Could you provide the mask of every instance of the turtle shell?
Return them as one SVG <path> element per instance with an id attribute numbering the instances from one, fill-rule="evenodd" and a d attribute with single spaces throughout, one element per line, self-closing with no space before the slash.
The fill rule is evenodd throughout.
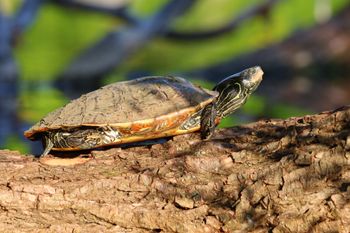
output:
<path id="1" fill-rule="evenodd" d="M 163 121 L 177 121 L 181 123 L 194 113 L 213 101 L 214 98 L 218 96 L 217 92 L 208 90 L 195 86 L 185 79 L 178 77 L 171 77 L 153 76 L 151 77 L 144 77 L 130 81 L 120 82 L 108 85 L 80 97 L 74 100 L 62 107 L 50 113 L 36 124 L 24 133 L 27 138 L 34 139 L 43 132 L 53 130 L 67 129 L 85 126 L 113 126 L 125 129 L 126 135 L 143 130 L 144 125 L 156 124 L 161 125 Z"/>

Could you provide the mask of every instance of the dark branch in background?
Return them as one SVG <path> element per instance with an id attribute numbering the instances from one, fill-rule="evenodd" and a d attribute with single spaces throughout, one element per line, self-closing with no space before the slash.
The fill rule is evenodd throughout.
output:
<path id="1" fill-rule="evenodd" d="M 270 10 L 279 0 L 267 0 L 258 6 L 252 7 L 245 11 L 226 25 L 220 28 L 205 32 L 182 33 L 174 31 L 170 28 L 172 20 L 182 14 L 193 5 L 194 1 L 172 1 L 153 16 L 143 21 L 129 14 L 126 8 L 113 9 L 95 6 L 74 2 L 71 0 L 60 0 L 57 2 L 87 9 L 115 15 L 124 19 L 134 27 L 127 28 L 118 32 L 116 31 L 109 34 L 102 40 L 89 49 L 69 66 L 57 80 L 56 85 L 70 97 L 75 97 L 86 91 L 95 89 L 99 85 L 99 81 L 102 76 L 120 65 L 120 63 L 137 49 L 142 47 L 152 38 L 156 36 L 164 36 L 176 39 L 204 39 L 220 35 L 226 33 L 235 29 L 244 21 L 260 15 L 267 15 Z M 82 82 L 83 78 L 88 81 Z M 81 85 L 83 83 L 87 84 L 87 86 Z"/>
<path id="2" fill-rule="evenodd" d="M 189 32 L 169 31 L 166 36 L 173 39 L 190 40 L 207 39 L 214 37 L 220 36 L 221 35 L 232 31 L 241 25 L 241 23 L 245 21 L 260 15 L 264 16 L 268 15 L 270 11 L 275 4 L 281 0 L 267 0 L 261 4 L 256 6 L 251 7 L 244 11 L 239 15 L 235 17 L 229 22 L 224 26 L 207 31 L 197 32 Z"/>
<path id="3" fill-rule="evenodd" d="M 229 22 L 224 26 L 207 31 L 195 32 L 184 32 L 176 31 L 170 28 L 169 29 L 165 36 L 166 37 L 174 39 L 188 40 L 207 39 L 221 35 L 230 32 L 238 27 L 243 22 L 250 19 L 260 15 L 264 16 L 268 15 L 273 6 L 281 0 L 266 0 L 266 1 L 256 6 L 251 7 L 241 13 L 238 17 L 236 16 Z M 68 6 L 75 7 L 79 8 L 98 12 L 115 16 L 124 20 L 128 23 L 133 25 L 138 23 L 143 20 L 131 14 L 128 10 L 126 5 L 115 9 L 111 8 L 93 5 L 90 5 L 86 3 L 78 2 L 71 0 L 56 0 L 52 2 Z"/>
<path id="4" fill-rule="evenodd" d="M 138 49 L 142 47 L 154 37 L 162 35 L 167 32 L 173 20 L 184 13 L 193 5 L 195 1 L 181 0 L 172 0 L 161 9 L 149 18 L 139 22 L 137 25 L 109 33 L 107 36 L 86 51 L 74 61 L 70 65 L 57 80 L 56 85 L 65 92 L 68 96 L 72 97 L 80 95 L 82 91 L 86 91 L 97 88 L 94 86 L 89 86 L 83 87 L 83 83 L 94 83 L 99 82 L 102 75 L 119 66 L 124 60 Z"/>
<path id="5" fill-rule="evenodd" d="M 262 66 L 265 72 L 265 78 L 257 92 L 268 98 L 270 103 L 279 103 L 288 102 L 295 105 L 302 104 L 302 107 L 313 107 L 315 111 L 320 111 L 337 106 L 349 104 L 350 94 L 349 90 L 350 86 L 349 78 L 350 70 L 350 5 L 342 10 L 338 15 L 332 17 L 330 21 L 296 33 L 286 40 L 281 42 L 251 53 L 235 57 L 222 63 L 201 69 L 187 72 L 183 75 L 190 75 L 216 83 L 224 77 L 243 69 L 251 66 L 258 65 Z M 333 84 L 339 82 L 338 88 Z"/>
<path id="6" fill-rule="evenodd" d="M 40 0 L 28 0 L 23 2 L 23 4 L 13 17 L 9 16 L 6 16 L 0 12 L 0 110 L 0 147 L 2 147 L 7 137 L 11 134 L 16 134 L 23 136 L 21 126 L 17 119 L 18 79 L 18 69 L 12 54 L 12 50 L 13 42 L 18 35 L 26 29 L 33 21 L 42 1 Z"/>
<path id="7" fill-rule="evenodd" d="M 0 110 L 0 147 L 4 146 L 5 141 L 9 134 L 12 134 L 17 131 L 16 122 L 17 109 L 18 83 L 18 74 L 17 67 L 14 60 L 12 55 L 10 42 L 11 40 L 12 22 L 10 18 L 5 16 L 1 14 L 0 17 Z"/>
<path id="8" fill-rule="evenodd" d="M 95 5 L 91 5 L 87 3 L 79 2 L 72 0 L 52 0 L 52 2 L 60 5 L 68 7 L 72 7 L 91 11 L 98 12 L 105 14 L 114 16 L 119 18 L 125 21 L 130 24 L 136 24 L 139 22 L 138 18 L 130 14 L 127 9 L 127 5 L 122 5 L 118 7 L 113 8 Z"/>
<path id="9" fill-rule="evenodd" d="M 16 31 L 17 33 L 19 32 L 23 32 L 26 28 L 32 24 L 36 16 L 39 9 L 43 2 L 43 0 L 25 0 L 22 5 L 18 11 L 15 15 L 13 19 L 13 27 Z"/>

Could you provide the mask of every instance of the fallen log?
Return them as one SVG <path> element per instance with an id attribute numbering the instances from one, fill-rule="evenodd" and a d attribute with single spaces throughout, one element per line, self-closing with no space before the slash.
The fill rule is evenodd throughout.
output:
<path id="1" fill-rule="evenodd" d="M 0 151 L 0 173 L 2 178 L 0 184 L 0 232 L 261 232 L 350 232 L 350 105 L 334 111 L 283 120 L 276 119 L 264 120 L 231 128 L 218 130 L 211 141 L 201 141 L 198 134 L 177 136 L 165 143 L 124 149 L 114 148 L 90 152 L 87 158 L 82 157 L 85 163 L 69 166 L 49 166 L 33 156 L 7 150 Z"/>

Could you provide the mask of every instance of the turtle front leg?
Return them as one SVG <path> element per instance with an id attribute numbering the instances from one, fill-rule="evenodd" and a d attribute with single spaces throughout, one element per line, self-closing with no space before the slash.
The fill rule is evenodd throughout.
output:
<path id="1" fill-rule="evenodd" d="M 216 126 L 215 121 L 217 114 L 216 107 L 216 103 L 214 102 L 205 107 L 202 111 L 201 115 L 201 119 L 200 123 L 201 127 L 200 129 L 201 131 L 201 135 L 202 139 L 211 139 L 209 138 L 213 135 Z"/>
<path id="2" fill-rule="evenodd" d="M 45 144 L 45 149 L 41 156 L 42 157 L 43 157 L 47 156 L 50 151 L 53 147 L 54 145 L 50 138 L 48 136 L 44 136 L 43 138 L 44 146 Z"/>

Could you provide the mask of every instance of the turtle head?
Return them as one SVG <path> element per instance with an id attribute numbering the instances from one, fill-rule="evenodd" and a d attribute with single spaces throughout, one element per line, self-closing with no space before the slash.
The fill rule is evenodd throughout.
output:
<path id="1" fill-rule="evenodd" d="M 263 72 L 259 66 L 255 66 L 244 70 L 240 72 L 230 76 L 226 78 L 216 85 L 213 90 L 214 90 L 220 93 L 217 99 L 216 106 L 217 114 L 220 119 L 232 113 L 244 104 L 249 96 L 255 91 L 262 80 Z"/>

